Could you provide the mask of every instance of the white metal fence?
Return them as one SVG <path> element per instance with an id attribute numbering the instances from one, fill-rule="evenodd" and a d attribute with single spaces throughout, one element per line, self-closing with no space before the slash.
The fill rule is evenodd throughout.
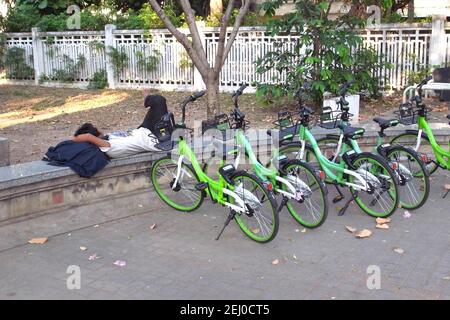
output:
<path id="1" fill-rule="evenodd" d="M 160 89 L 195 90 L 203 87 L 201 79 L 189 59 L 184 49 L 167 30 L 131 31 L 106 28 L 105 32 L 86 32 L 42 33 L 35 30 L 30 34 L 6 34 L 8 48 L 15 47 L 23 48 L 27 64 L 34 68 L 36 77 L 27 79 L 9 79 L 13 81 L 22 80 L 33 80 L 37 83 L 44 81 L 50 85 L 56 85 L 54 78 L 55 72 L 67 68 L 70 63 L 76 64 L 79 59 L 86 60 L 85 64 L 81 66 L 73 84 L 79 86 L 86 86 L 92 78 L 95 72 L 102 71 L 109 73 L 110 86 L 114 88 L 136 88 L 151 87 Z M 394 68 L 376 71 L 383 84 L 395 89 L 406 87 L 408 74 L 439 61 L 440 65 L 450 65 L 450 25 L 446 24 L 444 29 L 439 32 L 434 29 L 434 23 L 406 25 L 383 25 L 379 27 L 362 30 L 361 34 L 366 45 L 374 48 L 388 62 L 392 64 Z M 247 27 L 240 30 L 221 74 L 221 90 L 226 91 L 234 90 L 241 82 L 251 83 L 255 81 L 260 83 L 271 82 L 275 71 L 257 75 L 255 62 L 257 58 L 272 50 L 275 40 L 283 40 L 286 48 L 292 47 L 294 37 L 271 37 L 262 27 Z M 201 31 L 209 62 L 213 63 L 217 48 L 218 30 L 214 28 L 205 28 Z M 123 69 L 112 75 L 114 68 L 106 53 L 110 46 L 115 48 L 117 52 L 125 52 L 128 58 Z M 155 55 L 159 56 L 157 65 L 150 70 L 144 66 L 148 58 Z M 438 40 L 440 61 L 432 57 Z"/>

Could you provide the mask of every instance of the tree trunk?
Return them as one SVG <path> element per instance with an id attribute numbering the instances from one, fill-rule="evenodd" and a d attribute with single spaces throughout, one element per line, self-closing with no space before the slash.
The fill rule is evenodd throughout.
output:
<path id="1" fill-rule="evenodd" d="M 223 1 L 221 0 L 211 0 L 210 3 L 210 14 L 213 16 L 220 16 L 223 12 Z"/>
<path id="2" fill-rule="evenodd" d="M 207 118 L 212 119 L 213 117 L 221 112 L 219 96 L 219 90 L 220 82 L 219 75 L 216 75 L 213 70 L 210 70 L 208 78 L 206 82 L 207 98 Z"/>
<path id="3" fill-rule="evenodd" d="M 412 23 L 413 21 L 414 23 L 415 13 L 415 5 L 414 0 L 411 0 L 408 5 L 408 22 Z"/>

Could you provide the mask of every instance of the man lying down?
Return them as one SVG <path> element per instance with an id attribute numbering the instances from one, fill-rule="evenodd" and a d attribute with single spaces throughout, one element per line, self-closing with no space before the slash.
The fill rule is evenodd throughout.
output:
<path id="1" fill-rule="evenodd" d="M 83 124 L 77 131 L 72 140 L 76 142 L 88 142 L 96 146 L 110 158 L 119 158 L 138 154 L 143 152 L 162 151 L 155 146 L 159 143 L 156 134 L 156 124 L 161 121 L 162 116 L 168 113 L 166 98 L 159 95 L 148 95 L 145 100 L 144 106 L 149 109 L 143 123 L 136 129 L 126 132 L 118 132 L 105 136 L 94 126 L 89 123 Z"/>

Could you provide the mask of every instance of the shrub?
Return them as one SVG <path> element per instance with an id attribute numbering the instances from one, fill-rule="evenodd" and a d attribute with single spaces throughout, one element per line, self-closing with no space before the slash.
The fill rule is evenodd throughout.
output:
<path id="1" fill-rule="evenodd" d="M 41 18 L 38 8 L 25 4 L 21 4 L 23 5 L 18 5 L 10 10 L 6 18 L 3 23 L 4 27 L 7 32 L 29 32 L 33 27 L 37 25 Z"/>
<path id="2" fill-rule="evenodd" d="M 93 90 L 98 89 L 104 89 L 109 86 L 108 85 L 107 74 L 105 70 L 101 70 L 94 73 L 93 77 L 90 81 L 88 88 L 89 89 Z"/>
<path id="3" fill-rule="evenodd" d="M 4 62 L 7 67 L 6 74 L 7 78 L 20 79 L 22 80 L 32 78 L 34 75 L 34 69 L 27 64 L 26 59 L 26 51 L 22 48 L 16 47 L 12 47 L 6 50 Z"/>
<path id="4" fill-rule="evenodd" d="M 341 85 L 352 78 L 356 80 L 354 89 L 368 92 L 372 96 L 379 96 L 378 78 L 374 76 L 374 71 L 388 67 L 377 54 L 374 50 L 364 47 L 362 39 L 353 28 L 363 22 L 353 17 L 344 16 L 335 20 L 328 19 L 327 13 L 329 3 L 324 2 L 318 3 L 311 0 L 297 0 L 296 5 L 296 10 L 283 16 L 282 18 L 270 20 L 267 25 L 272 36 L 292 34 L 298 36 L 287 49 L 284 40 L 275 40 L 273 51 L 269 52 L 257 61 L 257 73 L 264 73 L 271 70 L 276 71 L 271 82 L 277 84 L 257 84 L 260 96 L 265 96 L 271 100 L 283 97 L 293 93 L 307 81 L 311 83 L 311 89 L 308 93 L 308 98 L 312 99 L 318 107 L 322 104 L 324 93 L 329 92 L 337 94 Z M 265 12 L 274 13 L 274 2 L 264 2 Z"/>

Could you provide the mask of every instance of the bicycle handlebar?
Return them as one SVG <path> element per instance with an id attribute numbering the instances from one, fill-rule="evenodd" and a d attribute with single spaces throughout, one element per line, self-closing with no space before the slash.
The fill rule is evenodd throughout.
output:
<path id="1" fill-rule="evenodd" d="M 305 82 L 296 92 L 294 96 L 296 99 L 300 99 L 303 92 L 308 90 L 312 87 L 312 83 L 310 82 Z"/>
<path id="2" fill-rule="evenodd" d="M 232 97 L 233 99 L 238 97 L 242 95 L 244 92 L 244 91 L 248 86 L 248 84 L 243 84 L 237 91 L 233 93 Z"/>
<path id="3" fill-rule="evenodd" d="M 189 103 L 193 102 L 202 97 L 206 94 L 206 91 L 201 91 L 193 94 L 183 101 L 181 105 L 182 113 L 182 120 L 181 124 L 184 125 L 185 121 L 185 115 L 186 107 Z"/>
<path id="4" fill-rule="evenodd" d="M 429 81 L 433 79 L 433 76 L 427 76 L 417 87 L 418 95 L 417 95 L 412 99 L 411 100 L 415 102 L 417 106 L 421 108 L 425 107 L 425 106 L 422 102 L 422 91 L 423 93 L 422 87 L 428 83 Z"/>
<path id="5" fill-rule="evenodd" d="M 355 83 L 355 80 L 353 79 L 348 81 L 340 87 L 339 91 L 339 95 L 344 96 L 345 96 L 345 95 L 350 87 Z"/>

